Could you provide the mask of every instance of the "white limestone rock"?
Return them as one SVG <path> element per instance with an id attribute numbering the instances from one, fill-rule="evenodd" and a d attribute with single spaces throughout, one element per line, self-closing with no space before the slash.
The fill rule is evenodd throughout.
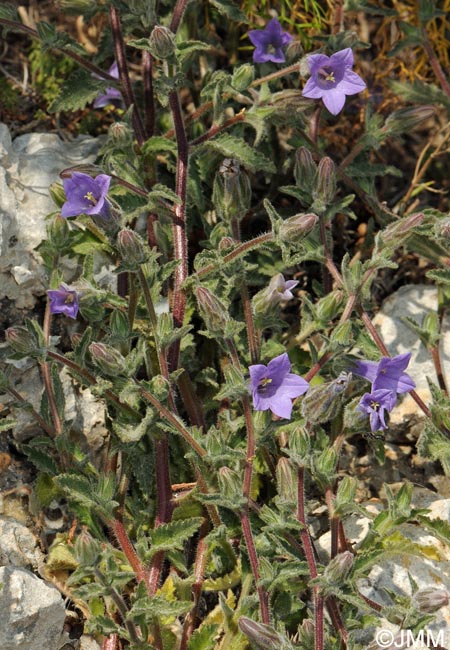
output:
<path id="1" fill-rule="evenodd" d="M 56 210 L 48 192 L 49 185 L 58 180 L 58 173 L 65 168 L 82 163 L 94 162 L 100 146 L 100 139 L 87 136 L 80 136 L 71 142 L 64 142 L 55 134 L 29 134 L 17 137 L 13 142 L 6 124 L 0 124 L 0 300 L 7 298 L 14 301 L 17 308 L 33 308 L 37 296 L 43 294 L 47 288 L 40 255 L 34 250 L 46 236 L 46 215 Z"/>
<path id="2" fill-rule="evenodd" d="M 58 590 L 53 586 L 23 568 L 7 566 L 0 568 L 0 649 L 5 650 L 58 650 L 65 620 L 65 609 L 63 600 Z"/>
<path id="3" fill-rule="evenodd" d="M 35 537 L 28 528 L 21 523 L 11 518 L 0 516 L 0 566 L 5 566 L 10 565 L 18 567 L 31 567 L 35 566 L 43 559 L 43 555 L 37 545 L 37 541 Z"/>
<path id="4" fill-rule="evenodd" d="M 427 405 L 431 400 L 427 377 L 437 384 L 436 372 L 430 355 L 415 333 L 401 321 L 402 317 L 411 317 L 421 325 L 426 314 L 437 309 L 437 288 L 429 285 L 408 285 L 401 288 L 384 301 L 382 308 L 373 321 L 388 349 L 389 353 L 393 356 L 411 351 L 412 355 L 407 371 L 416 383 L 416 392 Z M 393 410 L 390 417 L 391 424 L 400 424 L 407 418 L 414 416 L 423 417 L 422 412 L 410 395 L 404 395 Z M 440 342 L 440 353 L 442 368 L 447 380 L 447 385 L 450 386 L 450 317 L 446 316 L 442 325 L 442 338 Z"/>

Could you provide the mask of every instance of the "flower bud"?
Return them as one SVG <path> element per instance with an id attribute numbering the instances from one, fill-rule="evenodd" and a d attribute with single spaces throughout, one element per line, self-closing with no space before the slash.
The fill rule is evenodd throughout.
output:
<path id="1" fill-rule="evenodd" d="M 229 249 L 234 247 L 236 245 L 236 241 L 231 237 L 227 236 L 221 238 L 218 245 L 218 249 L 221 251 L 229 250 Z"/>
<path id="2" fill-rule="evenodd" d="M 429 587 L 420 590 L 414 594 L 412 601 L 416 608 L 422 613 L 433 613 L 437 611 L 442 607 L 447 606 L 449 602 L 449 596 L 447 590 L 443 588 L 433 587 Z"/>
<path id="3" fill-rule="evenodd" d="M 421 224 L 425 218 L 424 214 L 419 212 L 403 218 L 389 225 L 381 234 L 382 240 L 386 243 L 401 239 L 413 229 Z"/>
<path id="4" fill-rule="evenodd" d="M 445 218 L 443 219 L 438 221 L 435 225 L 435 231 L 436 235 L 441 237 L 445 239 L 450 239 L 450 218 Z"/>
<path id="5" fill-rule="evenodd" d="M 131 143 L 133 135 L 131 130 L 127 124 L 123 122 L 116 122 L 111 124 L 108 130 L 109 135 L 117 144 L 121 145 Z"/>
<path id="6" fill-rule="evenodd" d="M 305 619 L 302 623 L 298 630 L 298 640 L 300 644 L 300 648 L 313 648 L 315 641 L 315 627 L 313 621 L 310 619 Z"/>
<path id="7" fill-rule="evenodd" d="M 60 183 L 54 182 L 49 187 L 49 193 L 56 206 L 60 209 L 66 201 L 66 197 L 65 192 L 63 187 Z"/>
<path id="8" fill-rule="evenodd" d="M 222 495 L 234 501 L 242 494 L 242 479 L 236 472 L 227 467 L 220 467 L 218 474 L 218 479 L 220 491 Z"/>
<path id="9" fill-rule="evenodd" d="M 121 353 L 111 346 L 101 343 L 93 343 L 88 347 L 93 361 L 106 375 L 116 376 L 122 373 L 125 367 L 125 360 Z"/>
<path id="10" fill-rule="evenodd" d="M 280 225 L 280 239 L 291 243 L 295 243 L 300 241 L 312 231 L 318 222 L 319 218 L 317 215 L 310 213 L 306 214 L 299 214 L 289 218 Z"/>
<path id="11" fill-rule="evenodd" d="M 69 240 L 69 235 L 70 231 L 68 221 L 59 214 L 57 214 L 52 220 L 47 227 L 48 238 L 50 243 L 56 248 L 60 250 L 64 248 L 68 244 Z"/>
<path id="12" fill-rule="evenodd" d="M 19 326 L 7 328 L 4 335 L 7 342 L 15 352 L 26 355 L 36 351 L 36 341 L 32 334 L 25 327 Z"/>
<path id="13" fill-rule="evenodd" d="M 96 566 L 98 562 L 101 552 L 101 548 L 99 543 L 88 531 L 84 526 L 83 529 L 75 541 L 74 546 L 74 550 L 75 556 L 79 563 L 84 566 Z"/>
<path id="14" fill-rule="evenodd" d="M 296 502 L 297 498 L 297 473 L 293 466 L 291 461 L 287 458 L 283 457 L 278 460 L 276 471 L 277 485 L 278 493 L 284 502 Z"/>
<path id="15" fill-rule="evenodd" d="M 156 58 L 163 59 L 169 58 L 175 52 L 175 35 L 169 28 L 160 25 L 156 25 L 151 32 L 149 39 L 149 48 L 151 52 Z"/>
<path id="16" fill-rule="evenodd" d="M 340 306 L 342 305 L 344 298 L 343 292 L 339 290 L 334 290 L 319 300 L 319 301 L 316 307 L 317 311 L 317 317 L 326 324 L 338 315 Z"/>
<path id="17" fill-rule="evenodd" d="M 81 342 L 83 338 L 83 334 L 78 332 L 76 332 L 72 334 L 71 333 L 70 337 L 72 348 L 76 348 Z"/>
<path id="18" fill-rule="evenodd" d="M 306 191 L 313 187 L 314 182 L 317 171 L 317 165 L 313 159 L 311 152 L 306 147 L 300 147 L 295 154 L 294 176 L 298 187 Z"/>
<path id="19" fill-rule="evenodd" d="M 299 59 L 303 54 L 304 50 L 300 41 L 294 39 L 290 41 L 290 42 L 285 49 L 285 54 L 286 62 L 289 64 L 293 63 Z"/>
<path id="20" fill-rule="evenodd" d="M 334 585 L 342 585 L 346 580 L 350 572 L 354 562 L 354 556 L 350 551 L 346 551 L 335 556 L 330 562 L 326 568 L 324 574 L 324 578 L 330 583 Z"/>
<path id="21" fill-rule="evenodd" d="M 212 198 L 217 216 L 221 219 L 228 222 L 235 218 L 239 220 L 244 217 L 250 206 L 251 200 L 251 187 L 250 180 L 246 172 L 241 167 L 238 161 L 228 158 L 224 160 L 215 176 L 213 187 L 213 193 Z"/>
<path id="22" fill-rule="evenodd" d="M 302 414 L 308 421 L 314 424 L 325 422 L 330 420 L 339 412 L 342 402 L 343 394 L 349 383 L 352 377 L 351 373 L 342 372 L 337 379 L 316 386 L 310 387 L 307 393 L 302 400 Z"/>
<path id="23" fill-rule="evenodd" d="M 404 108 L 393 112 L 387 119 L 382 130 L 389 135 L 398 135 L 410 131 L 422 122 L 427 120 L 434 116 L 436 111 L 435 107 L 432 105 L 424 105 L 411 108 Z"/>
<path id="24" fill-rule="evenodd" d="M 323 157 L 319 163 L 314 181 L 313 198 L 317 210 L 325 210 L 333 200 L 336 192 L 336 172 L 334 162 L 328 157 Z"/>
<path id="25" fill-rule="evenodd" d="M 239 92 L 243 92 L 250 86 L 254 79 L 254 69 L 253 65 L 247 63 L 240 66 L 234 70 L 231 82 L 232 87 Z"/>
<path id="26" fill-rule="evenodd" d="M 114 310 L 111 314 L 109 322 L 111 336 L 116 340 L 123 342 L 128 341 L 130 336 L 130 327 L 128 318 L 126 313 L 118 310 Z"/>
<path id="27" fill-rule="evenodd" d="M 275 629 L 270 626 L 252 620 L 241 615 L 238 622 L 238 626 L 243 633 L 252 643 L 259 650 L 282 650 L 284 644 L 283 637 L 277 633 Z"/>
<path id="28" fill-rule="evenodd" d="M 229 321 L 229 317 L 225 306 L 219 298 L 218 298 L 205 287 L 200 286 L 195 290 L 200 314 L 210 332 L 214 334 L 223 334 Z"/>
<path id="29" fill-rule="evenodd" d="M 321 478 L 323 483 L 328 486 L 334 482 L 338 459 L 337 453 L 334 448 L 328 448 L 323 451 L 317 459 L 315 464 L 317 472 L 317 476 Z"/>
<path id="30" fill-rule="evenodd" d="M 147 261 L 148 257 L 143 240 L 136 232 L 130 229 L 122 229 L 117 236 L 117 247 L 122 258 L 122 266 L 130 271 L 136 271 Z"/>

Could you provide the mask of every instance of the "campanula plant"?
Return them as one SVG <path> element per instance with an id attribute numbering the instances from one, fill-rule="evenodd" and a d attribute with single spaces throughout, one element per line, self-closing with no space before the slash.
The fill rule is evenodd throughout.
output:
<path id="1" fill-rule="evenodd" d="M 59 25 L 40 20 L 37 31 L 23 24 L 13 6 L 0 8 L 0 24 L 40 41 L 47 52 L 69 56 L 75 68 L 48 109 L 69 123 L 112 103 L 124 111 L 100 111 L 102 139 L 98 160 L 63 170 L 49 191 L 56 206 L 47 223 L 47 239 L 38 247 L 43 311 L 21 324 L 10 323 L 1 347 L 0 385 L 8 398 L 6 430 L 27 414 L 38 434 L 21 447 L 38 472 L 32 499 L 34 513 L 59 499 L 66 500 L 67 524 L 46 552 L 45 575 L 58 586 L 83 627 L 107 650 L 342 649 L 375 647 L 376 629 L 407 624 L 421 630 L 448 601 L 447 590 L 415 584 L 415 559 L 437 557 L 405 536 L 403 525 L 436 533 L 442 545 L 450 542 L 448 523 L 412 506 L 413 486 L 405 479 L 398 493 L 387 484 L 382 494 L 372 494 L 386 444 L 415 437 L 407 422 L 392 426 L 403 399 L 413 402 L 424 423 L 418 444 L 420 454 L 450 470 L 449 386 L 441 365 L 440 348 L 449 282 L 447 177 L 441 157 L 449 138 L 422 140 L 439 112 L 448 119 L 450 91 L 442 62 L 449 47 L 434 51 L 430 36 L 441 17 L 425 2 L 391 52 L 384 49 L 408 18 L 389 7 L 389 21 L 351 3 L 279 3 L 279 15 L 265 3 L 237 3 L 230 0 L 146 2 L 64 0 L 61 8 L 83 12 L 83 24 L 95 24 L 99 32 L 94 55 Z M 439 305 L 420 322 L 408 321 L 438 371 L 426 397 L 420 391 L 414 359 L 383 339 L 371 320 L 389 286 L 413 274 L 416 279 L 439 285 Z M 395 566 L 396 559 L 412 573 L 400 595 L 395 584 L 378 593 L 372 567 Z M 94 431 L 82 432 L 68 395 L 76 395 L 78 415 L 86 403 L 97 408 Z M 32 401 L 23 395 L 18 373 L 35 366 L 37 380 Z M 417 79 L 399 77 L 413 59 L 420 64 Z M 353 541 L 349 524 L 356 521 L 362 535 Z M 375 496 L 379 511 L 376 517 L 365 502 Z M 446 576 L 437 564 L 432 574 Z"/>

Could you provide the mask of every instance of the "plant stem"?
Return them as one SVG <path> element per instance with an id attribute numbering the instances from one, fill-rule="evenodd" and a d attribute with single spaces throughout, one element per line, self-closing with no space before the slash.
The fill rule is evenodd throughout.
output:
<path id="1" fill-rule="evenodd" d="M 245 468 L 244 472 L 243 493 L 246 503 L 240 514 L 242 530 L 248 553 L 250 563 L 258 594 L 260 607 L 261 619 L 264 624 L 270 624 L 269 601 L 268 592 L 260 585 L 259 564 L 257 553 L 255 548 L 249 515 L 253 461 L 256 450 L 256 442 L 250 405 L 248 395 L 241 398 L 246 423 L 247 435 L 247 447 Z M 233 341 L 227 338 L 226 342 L 232 362 L 239 371 L 241 368 L 237 351 Z"/>
<path id="2" fill-rule="evenodd" d="M 111 4 L 109 10 L 111 26 L 114 43 L 115 56 L 118 66 L 120 81 L 122 86 L 124 99 L 127 110 L 132 106 L 132 120 L 135 133 L 138 144 L 142 146 L 146 139 L 143 124 L 138 109 L 129 77 L 128 66 L 125 54 L 125 44 L 123 38 L 118 10 Z"/>
<path id="3" fill-rule="evenodd" d="M 434 72 L 440 84 L 442 89 L 449 99 L 450 97 L 450 85 L 446 78 L 439 61 L 437 58 L 429 39 L 428 34 L 425 28 L 426 27 L 422 27 L 422 32 L 424 49 L 427 55 Z"/>
<path id="4" fill-rule="evenodd" d="M 49 49 L 62 54 L 72 59 L 92 73 L 97 75 L 103 79 L 108 81 L 117 82 L 117 79 L 97 66 L 71 50 L 60 47 L 50 47 Z M 26 33 L 27 35 L 40 41 L 42 40 L 37 31 L 18 22 L 2 18 L 0 18 L 0 23 L 14 30 Z"/>
<path id="5" fill-rule="evenodd" d="M 144 99 L 145 111 L 145 124 L 146 138 L 150 138 L 154 135 L 155 127 L 155 105 L 153 83 L 153 57 L 147 50 L 143 50 L 142 56 L 143 70 Z"/>
<path id="6" fill-rule="evenodd" d="M 196 138 L 196 139 L 189 143 L 189 146 L 192 147 L 202 144 L 202 143 L 211 139 L 218 134 L 222 132 L 235 124 L 245 120 L 245 109 L 242 109 L 239 113 L 232 117 L 226 120 L 220 125 L 212 125 L 207 132 Z"/>
<path id="7" fill-rule="evenodd" d="M 51 438 L 55 438 L 58 434 L 56 430 L 44 420 L 38 412 L 32 407 L 30 409 L 30 405 L 25 398 L 21 395 L 12 387 L 8 387 L 6 390 L 11 396 L 25 406 L 26 405 L 28 411 L 33 417 L 40 426 Z"/>
<path id="8" fill-rule="evenodd" d="M 197 545 L 194 569 L 194 581 L 191 587 L 193 603 L 193 607 L 186 617 L 183 626 L 182 635 L 179 650 L 187 650 L 189 640 L 194 630 L 198 615 L 198 611 L 199 607 L 206 564 L 208 557 L 207 553 L 208 545 L 205 540 L 206 535 L 208 531 L 208 523 L 205 519 L 200 529 L 199 540 Z"/>
<path id="9" fill-rule="evenodd" d="M 224 265 L 238 258 L 251 250 L 255 249 L 261 245 L 274 240 L 274 236 L 272 232 L 269 232 L 247 241 L 240 244 L 232 251 L 223 257 L 220 264 Z M 195 273 L 195 277 L 201 278 L 218 269 L 216 264 L 209 264 Z"/>
<path id="10" fill-rule="evenodd" d="M 156 408 L 161 418 L 163 418 L 177 430 L 190 446 L 200 457 L 204 457 L 206 455 L 206 451 L 200 446 L 187 430 L 179 419 L 170 411 L 155 397 L 152 394 L 142 387 L 136 382 L 139 389 L 140 394 Z"/>
<path id="11" fill-rule="evenodd" d="M 302 545 L 309 568 L 310 578 L 313 580 L 317 578 L 317 570 L 313 547 L 307 525 L 305 513 L 304 484 L 304 467 L 299 467 L 297 472 L 298 478 L 297 518 L 303 526 L 300 536 Z M 315 610 L 315 650 L 323 650 L 323 646 L 324 640 L 323 635 L 324 615 L 324 600 L 320 593 L 318 585 L 313 586 Z"/>
<path id="12" fill-rule="evenodd" d="M 43 361 L 40 366 L 52 419 L 54 424 L 54 428 L 57 436 L 61 435 L 63 427 L 56 402 L 51 375 L 49 362 Z M 45 309 L 43 329 L 46 347 L 49 345 L 51 322 L 50 301 L 47 300 Z M 57 265 L 57 260 L 54 260 L 54 265 Z"/>
<path id="13" fill-rule="evenodd" d="M 175 207 L 175 211 L 173 227 L 174 258 L 180 262 L 175 270 L 173 291 L 172 308 L 175 327 L 180 328 L 183 324 L 186 302 L 186 296 L 183 285 L 188 275 L 188 258 L 186 228 L 186 202 L 189 147 L 185 130 L 177 91 L 172 91 L 169 95 L 169 103 L 174 124 L 177 145 L 176 192 L 180 201 Z M 172 344 L 169 353 L 169 365 L 170 371 L 176 370 L 178 366 L 180 343 L 179 339 Z"/>
<path id="14" fill-rule="evenodd" d="M 144 568 L 138 557 L 121 520 L 117 519 L 113 519 L 107 522 L 117 540 L 129 563 L 136 575 L 138 582 L 140 582 L 146 578 L 146 573 Z"/>
<path id="15" fill-rule="evenodd" d="M 96 385 L 97 381 L 94 375 L 71 360 L 60 354 L 50 350 L 46 351 L 47 356 L 68 367 L 92 385 Z M 105 397 L 116 406 L 128 414 L 139 420 L 141 419 L 141 414 L 127 404 L 121 401 L 119 397 L 111 390 L 108 389 L 104 391 Z"/>
<path id="16" fill-rule="evenodd" d="M 114 603 L 121 618 L 123 623 L 127 630 L 132 642 L 138 646 L 141 645 L 142 641 L 138 634 L 135 626 L 133 622 L 129 620 L 127 615 L 128 613 L 127 605 L 117 590 L 109 584 L 98 568 L 94 568 L 94 573 L 100 583 L 107 588 L 111 599 Z"/>
<path id="17" fill-rule="evenodd" d="M 170 24 L 170 28 L 172 32 L 176 33 L 180 24 L 189 0 L 177 0 L 172 16 L 171 22 Z"/>

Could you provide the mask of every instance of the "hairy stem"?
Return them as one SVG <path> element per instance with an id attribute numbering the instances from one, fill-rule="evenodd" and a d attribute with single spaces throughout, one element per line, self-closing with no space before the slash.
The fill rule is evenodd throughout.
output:
<path id="1" fill-rule="evenodd" d="M 169 103 L 174 124 L 177 145 L 176 192 L 179 198 L 179 203 L 175 207 L 175 211 L 173 227 L 174 257 L 179 263 L 175 271 L 172 304 L 172 308 L 175 327 L 182 327 L 186 303 L 186 297 L 183 286 L 188 274 L 188 257 L 186 227 L 186 202 L 189 147 L 184 126 L 178 94 L 175 90 L 169 94 Z M 176 370 L 178 365 L 180 346 L 179 339 L 172 344 L 169 353 L 169 365 L 170 371 Z"/>
<path id="2" fill-rule="evenodd" d="M 155 104 L 153 84 L 153 58 L 149 51 L 143 50 L 142 56 L 143 70 L 144 99 L 145 111 L 145 127 L 146 137 L 149 138 L 153 136 L 155 131 Z"/>
<path id="3" fill-rule="evenodd" d="M 300 535 L 302 545 L 309 568 L 310 577 L 313 581 L 318 575 L 312 542 L 309 533 L 306 520 L 305 509 L 304 486 L 304 468 L 299 466 L 297 475 L 298 479 L 297 498 L 297 518 L 303 526 Z M 324 630 L 324 600 L 319 591 L 319 586 L 313 586 L 315 613 L 315 650 L 323 650 L 324 636 L 323 638 Z"/>
<path id="4" fill-rule="evenodd" d="M 111 4 L 109 10 L 111 26 L 114 42 L 115 57 L 117 62 L 120 80 L 122 87 L 125 104 L 127 109 L 133 107 L 132 117 L 133 125 L 137 141 L 140 147 L 146 141 L 144 129 L 129 77 L 128 66 L 125 53 L 125 44 L 123 38 L 121 25 L 118 10 Z"/>

